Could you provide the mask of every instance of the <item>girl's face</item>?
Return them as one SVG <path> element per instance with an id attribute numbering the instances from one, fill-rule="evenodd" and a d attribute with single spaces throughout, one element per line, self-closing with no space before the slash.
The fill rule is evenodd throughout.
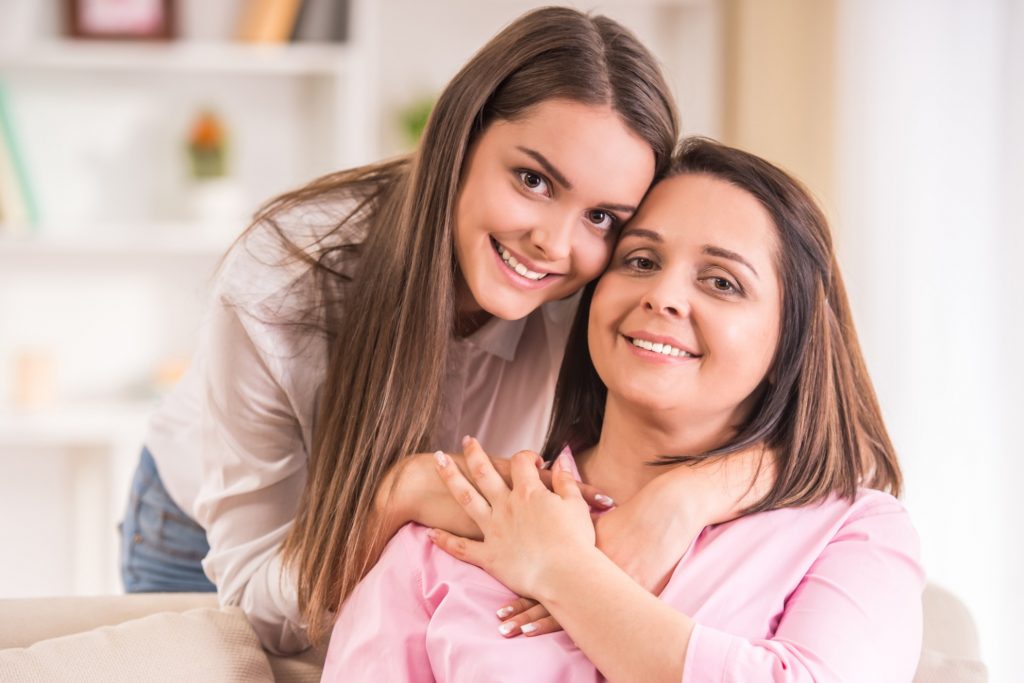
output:
<path id="1" fill-rule="evenodd" d="M 718 178 L 702 174 L 687 174 L 664 180 L 652 189 L 635 219 L 624 230 L 609 267 L 595 290 L 588 326 L 589 347 L 597 371 L 613 396 L 649 411 L 670 411 L 669 417 L 723 429 L 736 426 L 745 418 L 753 395 L 769 370 L 780 335 L 781 289 L 777 266 L 777 231 L 769 214 L 754 196 Z"/>
<path id="2" fill-rule="evenodd" d="M 458 306 L 461 314 L 483 311 L 508 320 L 523 318 L 544 303 L 569 296 L 600 274 L 608 262 L 619 226 L 632 216 L 653 179 L 655 160 L 651 147 L 624 124 L 619 115 L 609 108 L 585 105 L 565 100 L 548 100 L 532 108 L 527 115 L 514 121 L 495 121 L 480 135 L 469 150 L 461 179 L 455 219 L 455 245 L 460 271 Z"/>

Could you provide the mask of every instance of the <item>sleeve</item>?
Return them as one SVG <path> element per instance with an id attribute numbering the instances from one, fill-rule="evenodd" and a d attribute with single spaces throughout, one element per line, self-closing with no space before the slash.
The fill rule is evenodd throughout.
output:
<path id="1" fill-rule="evenodd" d="M 378 562 L 343 604 L 331 635 L 321 681 L 434 681 L 434 676 L 428 653 L 426 636 L 432 613 L 424 596 L 422 561 L 423 552 L 415 553 L 411 549 L 415 542 L 409 526 L 405 526 L 389 543 Z"/>
<path id="2" fill-rule="evenodd" d="M 751 640 L 696 624 L 686 652 L 683 683 L 709 682 L 736 683 L 755 680 L 770 680 L 780 683 L 806 683 L 878 681 L 907 683 L 913 679 L 921 647 L 923 570 L 919 562 L 919 540 L 904 508 L 892 497 L 887 504 L 875 507 L 848 521 L 817 558 L 788 600 L 773 639 Z"/>
<path id="3" fill-rule="evenodd" d="M 293 521 L 306 479 L 307 454 L 296 410 L 272 369 L 276 359 L 256 345 L 239 316 L 246 314 L 219 296 L 206 320 L 202 350 L 202 421 L 201 484 L 194 511 L 197 521 L 205 528 L 210 546 L 203 568 L 217 587 L 221 604 L 241 606 L 265 647 L 276 653 L 295 653 L 309 646 L 298 607 L 294 584 L 283 570 L 279 549 Z"/>

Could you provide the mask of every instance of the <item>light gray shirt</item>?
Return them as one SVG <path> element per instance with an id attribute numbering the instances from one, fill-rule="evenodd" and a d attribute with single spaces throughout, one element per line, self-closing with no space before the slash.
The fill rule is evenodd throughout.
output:
<path id="1" fill-rule="evenodd" d="M 171 498 L 205 528 L 211 548 L 202 566 L 217 588 L 221 604 L 241 606 L 269 651 L 294 653 L 309 646 L 293 583 L 282 565 L 279 549 L 293 521 L 304 485 L 327 360 L 326 340 L 316 332 L 266 321 L 268 309 L 283 310 L 294 282 L 306 265 L 281 266 L 278 240 L 266 226 L 260 226 L 231 250 L 220 272 L 202 331 L 199 349 L 186 376 L 153 417 L 146 441 Z M 432 447 L 457 452 L 462 435 L 474 434 L 490 454 L 508 456 L 521 449 L 540 450 L 546 433 L 558 370 L 578 298 L 549 303 L 520 321 L 491 320 L 473 335 L 450 342 L 449 369 L 442 391 L 443 401 Z M 277 220 L 290 236 L 311 243 L 336 223 L 347 207 L 302 207 Z"/>

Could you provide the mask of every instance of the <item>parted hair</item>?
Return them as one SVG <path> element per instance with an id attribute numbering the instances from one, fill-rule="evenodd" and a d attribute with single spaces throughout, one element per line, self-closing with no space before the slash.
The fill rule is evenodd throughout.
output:
<path id="1" fill-rule="evenodd" d="M 285 561 L 296 582 L 299 605 L 314 643 L 324 638 L 335 611 L 376 559 L 370 549 L 379 547 L 381 531 L 373 503 L 387 472 L 408 454 L 434 449 L 429 441 L 439 409 L 448 346 L 457 324 L 454 297 L 458 266 L 453 243 L 454 210 L 468 147 L 492 121 L 521 119 L 541 102 L 557 99 L 611 108 L 654 152 L 657 175 L 666 170 L 678 137 L 675 105 L 655 59 L 630 32 L 612 20 L 566 8 L 542 8 L 519 17 L 477 52 L 440 94 L 416 151 L 403 158 L 329 175 L 268 204 L 257 217 L 256 224 L 274 229 L 289 255 L 308 264 L 316 299 L 302 323 L 325 333 L 329 350 L 305 487 L 283 549 Z M 314 250 L 295 242 L 275 217 L 333 197 L 351 200 L 353 209 Z M 339 235 L 360 235 L 357 239 L 335 239 Z"/>
<path id="2" fill-rule="evenodd" d="M 778 236 L 777 266 L 782 288 L 781 333 L 771 366 L 757 391 L 759 401 L 728 442 L 706 453 L 660 453 L 653 464 L 694 463 L 727 456 L 745 449 L 765 447 L 775 460 L 776 478 L 771 490 L 747 509 L 748 513 L 784 507 L 810 505 L 834 493 L 852 499 L 861 485 L 900 494 L 902 476 L 859 345 L 826 218 L 807 190 L 786 172 L 756 156 L 702 137 L 683 140 L 666 177 L 704 173 L 736 186 L 754 196 L 770 214 Z M 587 323 L 595 282 L 586 287 L 569 338 L 556 392 L 552 421 L 542 456 L 552 460 L 566 443 L 578 451 L 598 443 L 608 391 L 595 370 L 588 348 Z"/>

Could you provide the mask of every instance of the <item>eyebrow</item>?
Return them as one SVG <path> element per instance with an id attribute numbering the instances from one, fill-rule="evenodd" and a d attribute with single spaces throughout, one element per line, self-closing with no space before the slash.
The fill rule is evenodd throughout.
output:
<path id="1" fill-rule="evenodd" d="M 759 275 L 754 267 L 745 259 L 737 253 L 723 248 L 711 245 L 703 245 L 702 252 L 708 255 L 724 258 L 739 263 L 749 269 L 759 279 Z"/>
<path id="2" fill-rule="evenodd" d="M 532 158 L 560 185 L 567 190 L 573 190 L 573 185 L 543 154 L 536 150 L 521 146 L 515 147 Z M 605 203 L 600 205 L 600 208 L 627 214 L 634 214 L 637 210 L 637 206 L 631 205 L 612 203 Z"/>
<path id="3" fill-rule="evenodd" d="M 657 243 L 663 243 L 664 241 L 661 235 L 655 231 L 643 228 L 639 228 L 627 227 L 620 236 L 620 239 L 624 239 L 628 237 L 639 237 L 646 238 Z"/>
<path id="4" fill-rule="evenodd" d="M 701 250 L 704 254 L 727 259 L 738 263 L 749 269 L 756 277 L 760 277 L 755 268 L 745 259 L 740 254 L 724 248 L 712 245 L 704 245 Z M 633 228 L 627 227 L 620 237 L 620 241 L 630 237 L 636 237 L 645 238 L 651 241 L 659 244 L 665 241 L 658 232 L 649 229 L 641 228 Z"/>
<path id="5" fill-rule="evenodd" d="M 572 190 L 573 186 L 563 174 L 542 154 L 535 150 L 517 145 L 517 149 L 531 157 L 559 184 L 567 190 Z"/>

